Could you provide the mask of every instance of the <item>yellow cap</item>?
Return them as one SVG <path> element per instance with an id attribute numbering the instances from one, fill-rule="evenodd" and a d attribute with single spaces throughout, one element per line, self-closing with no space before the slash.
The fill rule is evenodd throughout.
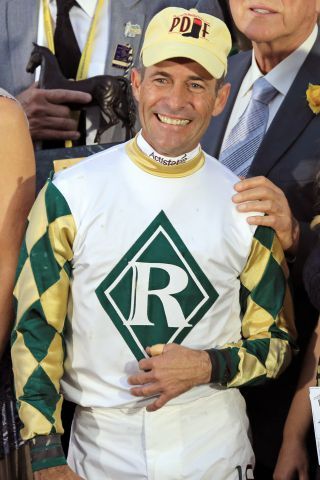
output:
<path id="1" fill-rule="evenodd" d="M 217 18 L 208 14 L 198 12 L 196 9 L 187 10 L 182 8 L 172 7 L 168 7 L 161 11 L 152 18 L 145 33 L 144 41 L 141 52 L 142 64 L 147 67 L 172 58 L 181 57 L 187 58 L 193 60 L 203 66 L 214 78 L 219 79 L 227 72 L 227 57 L 231 48 L 231 36 L 227 27 L 224 22 Z"/>

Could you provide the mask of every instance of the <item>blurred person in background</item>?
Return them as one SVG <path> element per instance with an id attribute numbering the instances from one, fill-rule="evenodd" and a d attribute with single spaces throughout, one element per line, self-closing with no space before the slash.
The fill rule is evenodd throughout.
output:
<path id="1" fill-rule="evenodd" d="M 9 338 L 13 321 L 13 306 L 12 295 L 19 250 L 25 230 L 27 215 L 33 202 L 35 185 L 34 181 L 35 169 L 33 150 L 26 117 L 22 109 L 16 101 L 8 94 L 0 88 L 0 196 L 1 200 L 0 217 L 0 361 L 0 478 L 4 480 L 31 480 L 32 476 L 28 452 L 19 435 L 20 424 L 15 407 L 16 401 L 13 390 L 12 371 L 9 349 Z"/>

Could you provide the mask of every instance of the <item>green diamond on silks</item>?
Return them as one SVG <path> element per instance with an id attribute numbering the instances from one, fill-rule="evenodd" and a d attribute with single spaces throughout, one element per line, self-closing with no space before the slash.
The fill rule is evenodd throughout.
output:
<path id="1" fill-rule="evenodd" d="M 161 211 L 114 268 L 96 290 L 99 301 L 135 356 L 139 360 L 145 357 L 145 348 L 156 343 L 180 343 L 211 307 L 218 297 L 218 294 L 191 254 L 163 211 Z"/>

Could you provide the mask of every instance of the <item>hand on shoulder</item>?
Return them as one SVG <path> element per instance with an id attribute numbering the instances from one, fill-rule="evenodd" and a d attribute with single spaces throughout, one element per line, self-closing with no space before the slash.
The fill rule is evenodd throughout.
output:
<path id="1" fill-rule="evenodd" d="M 237 204 L 237 209 L 241 212 L 260 212 L 266 214 L 263 216 L 248 216 L 248 223 L 252 225 L 259 225 L 271 227 L 275 230 L 284 251 L 294 255 L 298 247 L 300 230 L 299 224 L 293 216 L 286 197 L 283 191 L 267 178 L 262 176 L 247 178 L 238 182 L 235 186 L 236 193 L 233 197 L 233 202 Z"/>

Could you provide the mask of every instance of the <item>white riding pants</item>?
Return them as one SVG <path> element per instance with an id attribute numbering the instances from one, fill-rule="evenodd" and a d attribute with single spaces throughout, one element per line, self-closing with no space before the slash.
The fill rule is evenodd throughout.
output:
<path id="1" fill-rule="evenodd" d="M 68 460 L 70 467 L 80 476 L 87 480 L 244 480 L 253 478 L 254 457 L 248 436 L 249 425 L 245 409 L 245 403 L 238 389 L 230 389 L 217 392 L 208 397 L 204 397 L 188 403 L 165 406 L 156 412 L 147 412 L 145 408 L 116 408 L 96 409 L 77 407 L 72 428 Z"/>

